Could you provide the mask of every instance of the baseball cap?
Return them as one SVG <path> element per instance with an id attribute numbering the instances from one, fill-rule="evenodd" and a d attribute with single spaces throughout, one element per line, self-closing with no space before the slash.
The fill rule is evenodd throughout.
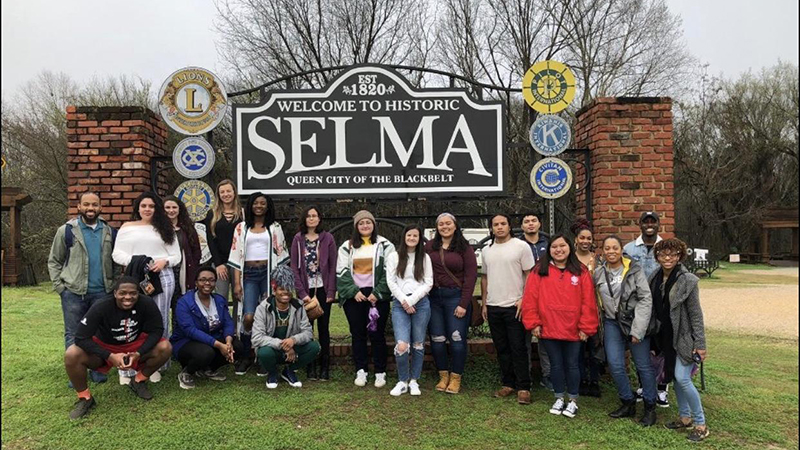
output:
<path id="1" fill-rule="evenodd" d="M 644 211 L 640 217 L 639 222 L 643 222 L 646 218 L 651 218 L 658 222 L 660 219 L 658 214 L 652 211 L 646 211 L 645 213 Z"/>

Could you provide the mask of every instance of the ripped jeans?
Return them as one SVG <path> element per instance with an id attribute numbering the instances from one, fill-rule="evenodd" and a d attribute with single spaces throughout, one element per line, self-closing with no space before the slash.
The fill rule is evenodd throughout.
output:
<path id="1" fill-rule="evenodd" d="M 431 314 L 429 329 L 431 340 L 431 349 L 437 371 L 449 371 L 459 375 L 463 374 L 467 355 L 467 334 L 471 316 L 471 304 L 468 304 L 467 313 L 460 319 L 454 316 L 454 312 L 461 300 L 461 289 L 455 288 L 435 288 L 429 293 Z M 448 340 L 449 342 L 452 361 L 448 364 Z"/>
<path id="2" fill-rule="evenodd" d="M 431 313 L 430 303 L 428 297 L 424 297 L 414 305 L 416 312 L 410 315 L 404 310 L 400 302 L 394 298 L 392 308 L 392 323 L 396 345 L 394 351 L 399 381 L 408 383 L 410 379 L 419 380 L 422 371 L 424 355 L 424 344 Z M 398 349 L 401 343 L 406 344 L 402 352 Z M 411 356 L 411 363 L 409 368 L 409 356 Z"/>

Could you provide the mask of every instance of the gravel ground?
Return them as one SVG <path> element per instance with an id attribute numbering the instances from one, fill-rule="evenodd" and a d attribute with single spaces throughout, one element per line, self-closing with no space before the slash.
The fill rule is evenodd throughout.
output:
<path id="1" fill-rule="evenodd" d="M 797 281 L 793 284 L 770 284 L 758 286 L 747 284 L 738 287 L 720 287 L 712 289 L 700 289 L 706 327 L 734 331 L 740 331 L 751 334 L 791 338 L 798 339 L 798 312 L 799 298 Z M 743 270 L 739 273 L 750 275 L 775 275 L 792 276 L 798 280 L 798 268 L 779 268 L 770 270 Z"/>

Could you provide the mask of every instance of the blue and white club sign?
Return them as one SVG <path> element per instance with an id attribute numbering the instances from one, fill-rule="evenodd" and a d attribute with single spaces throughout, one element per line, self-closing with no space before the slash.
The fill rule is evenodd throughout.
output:
<path id="1" fill-rule="evenodd" d="M 531 184 L 536 194 L 546 199 L 553 199 L 560 198 L 568 192 L 572 183 L 572 173 L 566 162 L 556 158 L 544 158 L 536 164 L 532 170 L 530 177 Z"/>
<path id="2" fill-rule="evenodd" d="M 540 115 L 531 127 L 530 132 L 530 142 L 534 149 L 540 154 L 544 156 L 555 156 L 566 150 L 571 141 L 571 130 L 567 122 L 559 116 L 553 115 Z"/>
<path id="3" fill-rule="evenodd" d="M 190 179 L 197 179 L 203 177 L 212 170 L 215 163 L 215 155 L 212 146 L 204 139 L 196 137 L 189 137 L 181 141 L 175 148 L 173 152 L 173 164 L 176 170 L 183 176 Z"/>

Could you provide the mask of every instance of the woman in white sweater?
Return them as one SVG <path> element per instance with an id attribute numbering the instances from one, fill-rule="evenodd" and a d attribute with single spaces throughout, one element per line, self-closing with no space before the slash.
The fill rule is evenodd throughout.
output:
<path id="1" fill-rule="evenodd" d="M 140 255 L 149 257 L 153 260 L 148 268 L 151 275 L 157 274 L 161 284 L 162 292 L 152 297 L 158 306 L 161 313 L 164 327 L 163 337 L 169 339 L 169 319 L 170 303 L 175 287 L 174 271 L 170 268 L 180 265 L 182 257 L 180 247 L 171 223 L 165 212 L 162 200 L 152 192 L 147 192 L 139 196 L 134 202 L 132 221 L 124 223 L 119 230 L 112 255 L 114 262 L 123 266 L 130 264 L 134 256 Z M 166 370 L 170 363 L 161 368 Z M 155 381 L 151 375 L 151 381 Z M 160 379 L 159 375 L 154 376 Z"/>
<path id="2" fill-rule="evenodd" d="M 403 241 L 397 247 L 397 252 L 391 253 L 386 260 L 386 269 L 387 283 L 393 296 L 392 321 L 396 345 L 394 351 L 399 381 L 391 391 L 389 395 L 398 396 L 410 391 L 411 395 L 421 395 L 418 380 L 421 376 L 424 354 L 424 344 L 431 312 L 428 294 L 433 284 L 433 272 L 430 258 L 424 250 L 422 239 L 423 229 L 418 225 L 406 226 L 403 232 Z"/>

